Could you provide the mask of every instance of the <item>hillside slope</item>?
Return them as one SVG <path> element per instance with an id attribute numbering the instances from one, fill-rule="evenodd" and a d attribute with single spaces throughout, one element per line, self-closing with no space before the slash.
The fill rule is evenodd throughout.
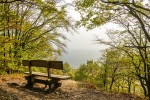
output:
<path id="1" fill-rule="evenodd" d="M 42 88 L 45 86 L 40 84 L 35 84 L 34 88 L 32 89 L 28 89 L 24 87 L 26 83 L 26 81 L 23 76 L 13 76 L 13 77 L 9 75 L 10 76 L 0 76 L 0 100 L 32 100 L 53 100 L 145 100 L 133 95 L 121 94 L 116 94 L 106 93 L 102 91 L 94 89 L 94 86 L 90 85 L 82 84 L 78 82 L 72 80 L 68 80 L 62 81 L 62 86 L 52 93 L 47 94 Z"/>

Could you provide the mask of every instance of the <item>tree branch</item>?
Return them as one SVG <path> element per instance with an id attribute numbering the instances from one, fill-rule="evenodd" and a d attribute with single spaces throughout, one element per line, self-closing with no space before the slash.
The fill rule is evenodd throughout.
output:
<path id="1" fill-rule="evenodd" d="M 18 1 L 24 2 L 26 0 L 13 0 L 11 1 L 0 1 L 0 3 L 12 3 Z"/>

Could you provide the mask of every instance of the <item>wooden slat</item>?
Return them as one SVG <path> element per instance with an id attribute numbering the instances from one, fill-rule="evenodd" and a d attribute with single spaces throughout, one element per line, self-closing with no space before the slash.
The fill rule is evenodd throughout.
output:
<path id="1" fill-rule="evenodd" d="M 51 78 L 55 78 L 63 80 L 70 79 L 71 77 L 70 76 L 66 76 L 60 75 L 51 74 Z"/>
<path id="2" fill-rule="evenodd" d="M 25 66 L 29 66 L 30 64 L 30 66 L 43 67 L 47 67 L 55 69 L 59 69 L 63 70 L 63 62 L 61 61 L 53 61 L 39 60 L 22 60 L 22 64 Z"/>
<path id="3" fill-rule="evenodd" d="M 51 78 L 62 79 L 63 80 L 72 78 L 69 76 L 59 75 L 51 74 Z M 48 77 L 47 73 L 34 72 L 32 72 L 32 75 L 37 76 Z M 25 72 L 25 74 L 29 74 L 29 72 Z"/>
<path id="4" fill-rule="evenodd" d="M 49 61 L 50 68 L 57 69 L 59 69 L 63 70 L 63 62 L 61 61 Z"/>
<path id="5" fill-rule="evenodd" d="M 36 72 L 32 72 L 32 76 L 33 75 L 39 76 L 48 77 L 48 74 L 46 73 Z M 25 72 L 25 74 L 29 74 L 29 72 Z"/>
<path id="6" fill-rule="evenodd" d="M 42 60 L 22 60 L 22 64 L 25 66 L 30 66 L 43 67 L 48 67 L 49 65 L 48 61 Z"/>
<path id="7" fill-rule="evenodd" d="M 48 61 L 42 60 L 30 60 L 31 62 L 31 66 L 46 67 L 49 67 L 49 65 Z"/>

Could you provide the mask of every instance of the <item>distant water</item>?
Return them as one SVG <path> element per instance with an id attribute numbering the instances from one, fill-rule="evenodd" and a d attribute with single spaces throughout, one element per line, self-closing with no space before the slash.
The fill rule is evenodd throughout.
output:
<path id="1" fill-rule="evenodd" d="M 72 67 L 77 68 L 81 65 L 79 64 L 83 64 L 87 62 L 87 60 L 93 60 L 91 59 L 96 60 L 100 57 L 100 53 L 99 50 L 94 49 L 80 50 L 76 49 L 72 49 L 70 50 L 69 50 L 67 54 L 63 54 L 63 56 L 59 59 L 62 60 L 64 62 L 68 62 Z"/>

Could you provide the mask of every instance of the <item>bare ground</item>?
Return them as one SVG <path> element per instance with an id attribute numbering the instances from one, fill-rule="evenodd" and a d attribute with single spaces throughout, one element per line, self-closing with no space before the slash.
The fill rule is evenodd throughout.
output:
<path id="1" fill-rule="evenodd" d="M 66 80 L 60 82 L 62 82 L 62 86 L 57 89 L 53 92 L 52 93 L 48 93 L 43 89 L 44 85 L 39 84 L 35 84 L 34 88 L 30 89 L 25 87 L 26 81 L 22 75 L 18 75 L 12 76 L 9 75 L 5 76 L 0 76 L 0 100 L 146 100 L 137 96 L 129 94 L 114 94 L 102 91 L 95 89 L 95 87 L 91 85 L 82 84 L 85 86 L 81 86 L 81 83 L 71 80 Z"/>

